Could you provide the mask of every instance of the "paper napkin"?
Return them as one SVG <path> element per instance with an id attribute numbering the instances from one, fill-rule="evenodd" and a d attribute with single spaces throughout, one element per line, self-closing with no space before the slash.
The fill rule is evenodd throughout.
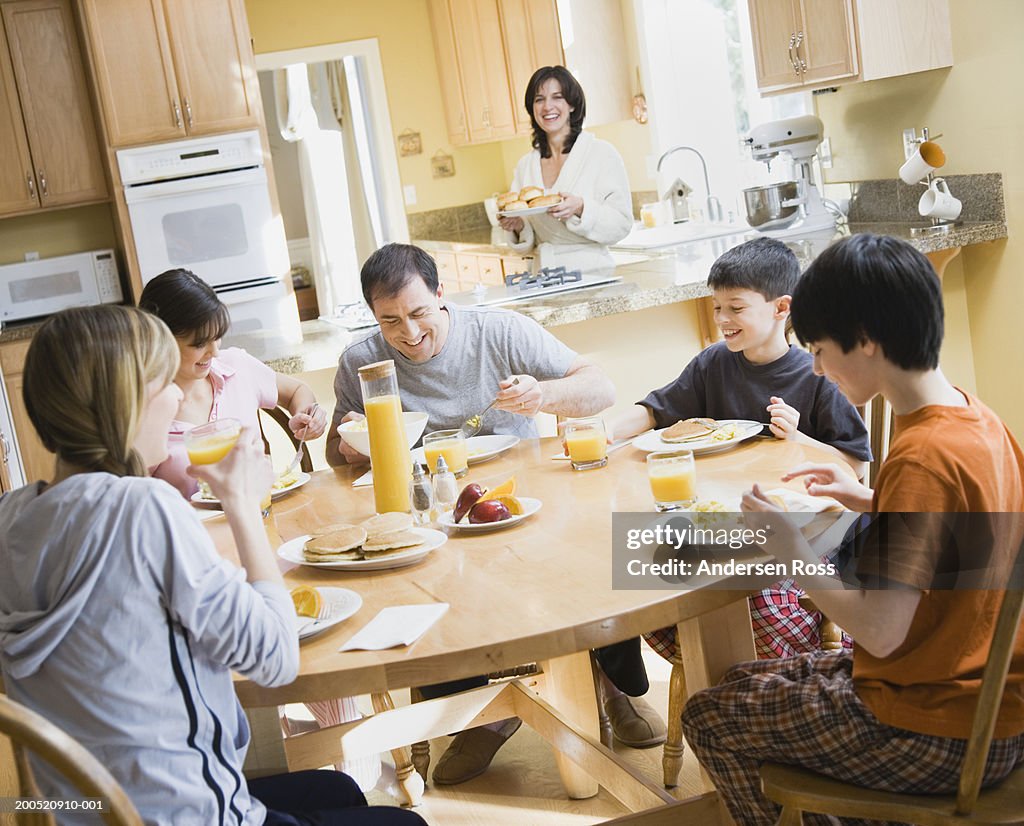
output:
<path id="1" fill-rule="evenodd" d="M 199 509 L 195 509 L 200 521 L 205 521 L 212 518 L 225 515 L 221 509 Z"/>
<path id="2" fill-rule="evenodd" d="M 353 487 L 358 487 L 371 486 L 373 483 L 372 468 L 355 480 L 352 484 Z"/>
<path id="3" fill-rule="evenodd" d="M 447 602 L 416 605 L 396 606 L 383 609 L 365 626 L 339 648 L 339 651 L 360 649 L 365 650 L 381 650 L 398 646 L 410 645 L 425 633 L 449 608 Z"/>

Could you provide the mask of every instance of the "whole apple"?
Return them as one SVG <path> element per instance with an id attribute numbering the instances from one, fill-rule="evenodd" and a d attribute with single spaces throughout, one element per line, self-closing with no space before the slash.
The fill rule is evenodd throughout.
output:
<path id="1" fill-rule="evenodd" d="M 511 518 L 511 513 L 505 504 L 496 500 L 479 501 L 473 505 L 469 511 L 468 517 L 470 524 L 480 524 L 496 522 Z"/>
<path id="2" fill-rule="evenodd" d="M 453 513 L 453 519 L 455 523 L 460 522 L 470 509 L 485 493 L 484 489 L 477 483 L 470 483 L 462 490 L 457 499 Z"/>

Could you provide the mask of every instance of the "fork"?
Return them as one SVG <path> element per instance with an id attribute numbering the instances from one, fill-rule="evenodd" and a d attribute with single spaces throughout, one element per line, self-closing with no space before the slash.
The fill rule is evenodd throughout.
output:
<path id="1" fill-rule="evenodd" d="M 496 397 L 484 410 L 477 414 L 466 419 L 463 423 L 460 429 L 467 439 L 476 435 L 482 427 L 482 419 L 485 413 L 492 408 L 497 401 Z M 518 377 L 513 379 L 512 385 L 519 385 Z"/>
<path id="2" fill-rule="evenodd" d="M 310 417 L 303 429 L 303 438 L 299 440 L 299 445 L 295 455 L 285 470 L 279 478 L 288 476 L 293 473 L 298 466 L 303 456 L 303 451 L 305 443 L 305 437 L 310 423 L 318 408 L 318 403 L 315 402 L 309 414 Z"/>

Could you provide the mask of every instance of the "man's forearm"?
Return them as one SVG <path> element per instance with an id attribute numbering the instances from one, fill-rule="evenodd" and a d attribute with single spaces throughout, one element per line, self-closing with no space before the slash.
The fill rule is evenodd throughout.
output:
<path id="1" fill-rule="evenodd" d="M 570 417 L 594 415 L 614 404 L 615 396 L 614 386 L 605 374 L 597 366 L 589 365 L 563 378 L 541 382 L 543 397 L 542 412 Z"/>

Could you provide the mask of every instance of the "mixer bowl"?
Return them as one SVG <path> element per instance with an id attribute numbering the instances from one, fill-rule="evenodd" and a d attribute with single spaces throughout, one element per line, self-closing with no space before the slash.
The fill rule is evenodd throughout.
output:
<path id="1" fill-rule="evenodd" d="M 744 189 L 743 194 L 746 211 L 746 219 L 749 225 L 756 229 L 768 229 L 789 226 L 798 216 L 799 206 L 802 201 L 799 197 L 799 186 L 795 180 L 768 185 Z"/>

